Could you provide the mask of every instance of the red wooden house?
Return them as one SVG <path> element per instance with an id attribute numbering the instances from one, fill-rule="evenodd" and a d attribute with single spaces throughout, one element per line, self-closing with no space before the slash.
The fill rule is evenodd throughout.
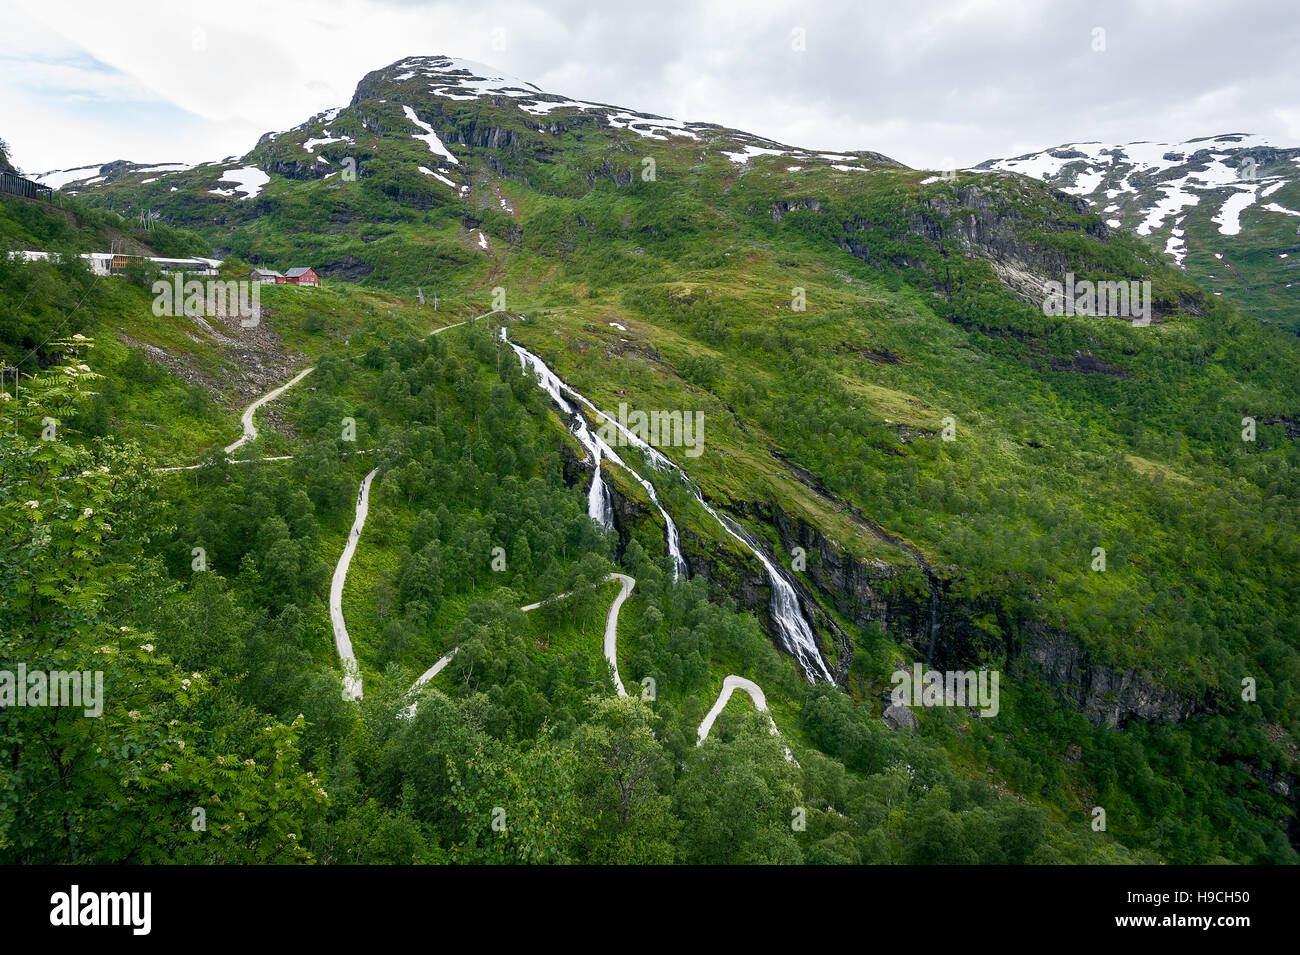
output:
<path id="1" fill-rule="evenodd" d="M 287 270 L 284 276 L 283 281 L 290 284 L 297 284 L 307 286 L 319 286 L 319 277 L 313 268 L 294 268 Z"/>

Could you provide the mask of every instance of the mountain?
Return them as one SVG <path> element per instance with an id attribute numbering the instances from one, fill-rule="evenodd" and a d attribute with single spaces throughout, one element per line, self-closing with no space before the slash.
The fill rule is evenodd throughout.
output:
<path id="1" fill-rule="evenodd" d="M 973 168 L 1014 172 L 1036 178 L 1086 200 L 1114 227 L 1129 230 L 1149 241 L 1208 288 L 1230 298 L 1259 319 L 1300 333 L 1300 147 L 1287 147 L 1257 135 L 1237 133 L 1173 143 L 1140 142 L 1123 144 L 1073 143 L 1008 159 L 988 160 Z"/>
<path id="2" fill-rule="evenodd" d="M 1136 235 L 1143 199 L 1108 212 L 1022 168 L 919 172 L 869 150 L 833 154 L 553 94 L 484 66 L 439 56 L 408 58 L 362 78 L 350 103 L 262 137 L 245 155 L 174 171 L 122 165 L 65 188 L 62 206 L 4 201 L 0 239 L 88 252 L 87 221 L 224 261 L 222 279 L 246 279 L 250 265 L 316 268 L 321 287 L 264 286 L 255 323 L 227 308 L 161 309 L 147 267 L 121 280 L 91 280 L 68 262 L 0 263 L 0 360 L 23 361 L 36 378 L 1 511 L 7 539 L 31 540 L 49 485 L 76 491 L 78 508 L 119 510 L 101 560 L 119 575 L 101 605 L 14 562 L 0 567 L 27 598 L 2 603 L 0 631 L 50 640 L 49 619 L 76 621 L 85 652 L 119 619 L 183 670 L 156 675 L 158 687 L 209 672 L 217 699 L 188 711 L 187 759 L 271 759 L 297 786 L 328 777 L 329 802 L 284 809 L 305 843 L 286 849 L 238 818 L 216 859 L 583 861 L 1295 862 L 1300 558 L 1300 340 L 1197 276 L 1195 236 L 1224 203 L 1184 208 L 1186 269 L 1165 256 L 1160 234 Z M 899 700 L 894 693 L 915 664 L 950 677 L 1000 674 L 996 707 Z M 40 803 L 10 829 L 28 859 L 63 846 L 64 804 Z M 71 422 L 67 464 L 37 440 L 45 416 Z M 610 794 L 608 765 L 631 752 L 641 788 Z M 95 577 L 74 536 L 50 544 L 49 575 L 57 582 L 63 546 Z M 173 717 L 162 704 L 140 723 L 123 711 L 116 724 L 141 734 Z M 506 838 L 485 827 L 496 806 L 525 816 Z M 144 818 L 158 845 L 213 859 Z M 241 797 L 275 808 L 285 799 L 250 778 Z M 1255 224 L 1286 216 L 1251 206 L 1240 216 L 1248 239 Z M 1282 161 L 1259 159 L 1260 191 L 1274 186 Z M 134 483 L 95 484 L 109 463 Z M 98 788 L 77 809 L 100 824 Z M 810 808 L 808 830 L 791 829 L 791 807 Z M 126 675 L 144 678 L 133 636 Z M 89 355 L 65 335 L 94 337 Z"/>

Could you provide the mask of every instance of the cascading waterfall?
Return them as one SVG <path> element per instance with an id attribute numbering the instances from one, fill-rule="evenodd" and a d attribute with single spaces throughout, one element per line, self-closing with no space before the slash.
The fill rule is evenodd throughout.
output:
<path id="1" fill-rule="evenodd" d="M 592 450 L 594 458 L 595 473 L 588 497 L 588 506 L 589 514 L 607 530 L 614 529 L 612 510 L 612 505 L 608 490 L 600 474 L 601 456 L 599 446 L 595 445 Z"/>
<path id="2" fill-rule="evenodd" d="M 786 574 L 766 556 L 762 549 L 744 529 L 724 518 L 705 501 L 702 494 L 680 467 L 564 382 L 538 357 L 520 346 L 509 341 L 503 327 L 501 336 L 519 356 L 523 369 L 534 369 L 541 386 L 567 414 L 574 415 L 575 409 L 565 396 L 570 396 L 616 430 L 624 441 L 638 448 L 657 471 L 676 473 L 696 500 L 721 527 L 754 555 L 763 566 L 771 583 L 770 612 L 784 647 L 797 661 L 809 681 L 814 682 L 819 678 L 833 682 L 833 678 L 822 657 L 813 631 L 803 614 L 796 590 Z M 581 424 L 574 432 L 596 458 L 596 474 L 589 497 L 589 514 L 600 484 L 600 493 L 606 493 L 601 481 L 599 464 L 601 455 L 623 467 L 645 488 L 665 519 L 669 551 L 675 561 L 675 577 L 686 575 L 687 569 L 680 552 L 677 527 L 660 503 L 653 485 L 625 463 L 599 435 L 591 432 L 580 414 L 576 414 Z M 593 443 L 588 446 L 583 434 Z"/>
<path id="3" fill-rule="evenodd" d="M 708 513 L 734 538 L 739 541 L 755 555 L 767 572 L 771 585 L 770 611 L 786 649 L 800 665 L 810 682 L 815 682 L 819 677 L 833 683 L 833 678 L 822 657 L 812 629 L 803 614 L 796 590 L 784 573 L 774 564 L 746 531 L 718 513 L 696 492 L 695 497 Z"/>
<path id="4" fill-rule="evenodd" d="M 573 422 L 572 431 L 584 448 L 591 454 L 594 464 L 594 475 L 588 494 L 588 515 L 608 531 L 613 529 L 612 505 L 601 472 L 602 451 L 600 442 L 591 432 L 584 418 L 570 409 L 569 413 Z"/>
<path id="5" fill-rule="evenodd" d="M 602 439 L 591 431 L 583 417 L 564 396 L 568 393 L 594 409 L 592 404 L 559 379 L 543 360 L 520 346 L 508 341 L 503 327 L 501 336 L 519 357 L 522 369 L 526 371 L 531 367 L 541 386 L 574 422 L 572 429 L 581 444 L 592 454 L 595 466 L 593 480 L 588 496 L 588 513 L 592 518 L 608 529 L 613 527 L 611 503 L 601 473 L 601 459 L 605 458 L 617 464 L 629 473 L 645 490 L 665 521 L 668 551 L 674 562 L 674 580 L 687 575 L 687 566 L 680 549 L 680 540 L 677 526 L 660 502 L 654 486 L 632 468 Z"/>

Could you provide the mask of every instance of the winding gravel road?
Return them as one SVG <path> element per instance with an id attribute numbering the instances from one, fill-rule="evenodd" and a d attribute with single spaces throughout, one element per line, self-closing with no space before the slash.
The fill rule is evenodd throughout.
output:
<path id="1" fill-rule="evenodd" d="M 623 603 L 630 594 L 635 584 L 635 580 L 627 575 L 619 573 L 610 573 L 604 581 L 618 580 L 620 584 L 620 591 L 613 601 L 607 614 L 604 636 L 604 655 L 612 669 L 614 682 L 619 696 L 628 696 L 618 673 L 617 660 L 617 625 L 619 613 Z M 450 663 L 459 648 L 455 648 L 441 658 L 420 676 L 411 687 L 412 692 L 435 676 Z M 543 606 L 567 598 L 576 591 L 570 591 L 519 608 L 524 612 L 530 612 Z M 410 712 L 414 712 L 414 704 L 410 708 Z"/>
<path id="2" fill-rule="evenodd" d="M 356 507 L 356 515 L 342 555 L 335 570 L 332 580 L 329 601 L 329 609 L 336 647 L 344 669 L 343 693 L 344 699 L 359 700 L 363 698 L 363 683 L 342 612 L 342 597 L 348 570 L 368 514 L 370 484 L 378 472 L 377 468 L 367 474 L 361 484 Z"/>
<path id="3" fill-rule="evenodd" d="M 621 586 L 607 613 L 604 635 L 603 653 L 610 666 L 618 696 L 628 696 L 619 674 L 617 660 L 617 627 L 620 610 L 635 585 L 635 579 L 621 573 L 611 573 L 604 580 L 618 580 Z M 740 689 L 749 695 L 758 711 L 768 712 L 765 696 L 760 686 L 749 679 L 732 674 L 724 678 L 722 690 L 697 731 L 697 745 L 701 745 L 707 737 L 716 719 L 735 690 Z M 444 669 L 453 659 L 459 648 L 455 648 L 441 658 L 418 678 L 408 692 L 414 692 Z M 519 608 L 525 613 L 571 596 L 574 590 Z M 768 716 L 772 735 L 781 736 L 769 712 Z M 783 747 L 786 759 L 798 766 L 788 747 Z M 412 703 L 404 712 L 408 718 L 414 715 L 416 704 Z"/>
<path id="4" fill-rule="evenodd" d="M 697 746 L 702 745 L 709 733 L 717 717 L 725 707 L 733 692 L 739 690 L 748 694 L 757 710 L 768 714 L 771 735 L 780 736 L 778 729 L 768 710 L 764 694 L 761 688 L 751 680 L 733 674 L 724 678 L 723 686 L 715 703 L 698 728 L 697 737 Z M 797 766 L 798 764 L 788 747 L 783 747 L 785 758 Z"/>
<path id="5" fill-rule="evenodd" d="M 342 597 L 348 571 L 368 515 L 370 486 L 378 472 L 377 468 L 369 472 L 362 481 L 358 495 L 354 522 L 332 579 L 329 608 L 336 646 L 344 671 L 343 698 L 355 701 L 363 698 L 363 682 L 342 611 Z M 617 628 L 620 611 L 635 586 L 635 580 L 628 575 L 616 572 L 608 575 L 605 580 L 618 580 L 621 588 L 608 609 L 603 639 L 603 655 L 609 664 L 617 694 L 623 697 L 629 696 L 619 674 L 617 659 Z M 697 730 L 697 746 L 702 744 L 734 691 L 738 689 L 747 693 L 759 711 L 768 712 L 765 696 L 761 688 L 751 680 L 733 674 L 725 677 L 718 698 Z M 314 370 L 308 367 L 293 379 L 259 399 L 246 409 L 243 416 L 244 437 L 225 449 L 227 454 L 258 434 L 251 418 L 259 406 L 273 399 Z M 453 659 L 459 648 L 455 648 L 439 659 L 416 680 L 408 692 L 413 692 L 440 673 Z M 551 603 L 572 596 L 573 590 L 519 608 L 526 613 Z M 431 336 L 485 316 L 477 316 L 466 321 L 436 329 Z M 402 712 L 408 718 L 414 715 L 417 703 L 413 702 Z M 781 735 L 769 713 L 768 717 L 772 735 Z M 788 747 L 784 747 L 785 758 L 798 765 Z"/>
<path id="6" fill-rule="evenodd" d="M 285 383 L 275 388 L 253 402 L 242 412 L 241 419 L 243 434 L 238 440 L 224 448 L 225 454 L 230 454 L 246 443 L 257 438 L 258 431 L 254 422 L 254 415 L 261 406 L 275 399 L 315 370 L 315 366 L 309 366 Z M 493 313 L 489 312 L 464 321 L 441 327 L 430 332 L 428 338 L 450 329 L 462 326 Z M 266 461 L 287 459 L 292 456 L 276 457 L 259 459 Z M 185 470 L 191 468 L 171 468 L 159 470 Z"/>
<path id="7" fill-rule="evenodd" d="M 252 403 L 246 408 L 241 417 L 243 434 L 241 438 L 224 448 L 225 453 L 229 454 L 248 442 L 257 438 L 258 432 L 253 420 L 254 415 L 261 406 L 273 400 L 314 371 L 314 365 L 303 370 L 286 383 L 274 389 Z"/>

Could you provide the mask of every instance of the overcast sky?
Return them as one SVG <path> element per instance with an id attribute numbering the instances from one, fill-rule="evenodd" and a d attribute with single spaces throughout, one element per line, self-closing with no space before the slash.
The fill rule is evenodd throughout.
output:
<path id="1" fill-rule="evenodd" d="M 18 166 L 31 173 L 126 158 L 141 162 L 196 162 L 244 154 L 264 131 L 290 129 L 322 109 L 347 104 L 361 75 L 409 55 L 447 54 L 482 61 L 557 93 L 693 121 L 716 122 L 808 148 L 877 150 L 918 168 L 946 169 L 1074 141 L 1176 141 L 1228 132 L 1254 132 L 1300 146 L 1300 7 L 1295 0 L 1082 0 L 865 0 L 850 2 L 556 0 L 552 2 L 357 0 L 244 0 L 92 3 L 87 0 L 0 0 L 0 130 Z"/>

